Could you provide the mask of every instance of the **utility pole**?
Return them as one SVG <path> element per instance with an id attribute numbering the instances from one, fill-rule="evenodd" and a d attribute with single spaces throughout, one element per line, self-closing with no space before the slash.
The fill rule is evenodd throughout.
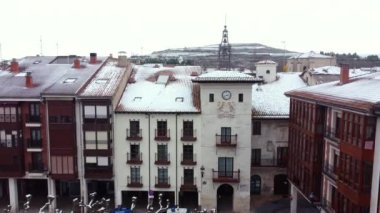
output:
<path id="1" fill-rule="evenodd" d="M 44 55 L 43 54 L 43 48 L 42 37 L 40 34 L 40 56 Z"/>

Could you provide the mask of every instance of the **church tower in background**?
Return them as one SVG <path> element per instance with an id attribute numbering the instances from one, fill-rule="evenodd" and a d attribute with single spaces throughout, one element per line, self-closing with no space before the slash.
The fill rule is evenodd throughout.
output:
<path id="1" fill-rule="evenodd" d="M 231 46 L 229 43 L 228 36 L 228 32 L 226 24 L 224 27 L 222 39 L 221 43 L 219 44 L 218 55 L 218 69 L 221 70 L 231 70 Z"/>

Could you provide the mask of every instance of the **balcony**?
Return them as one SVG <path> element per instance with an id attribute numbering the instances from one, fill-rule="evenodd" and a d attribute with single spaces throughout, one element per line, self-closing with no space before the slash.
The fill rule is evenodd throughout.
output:
<path id="1" fill-rule="evenodd" d="M 170 188 L 170 177 L 166 177 L 158 178 L 156 175 L 155 180 L 155 187 L 158 188 Z"/>
<path id="2" fill-rule="evenodd" d="M 127 178 L 128 184 L 127 182 L 127 187 L 136 188 L 138 188 L 143 187 L 142 178 L 142 176 L 137 177 L 131 176 L 133 177 L 128 176 Z"/>
<path id="3" fill-rule="evenodd" d="M 97 115 L 97 116 L 94 114 L 86 114 L 84 117 L 84 123 L 109 123 L 109 118 L 112 116 L 110 115 Z"/>
<path id="4" fill-rule="evenodd" d="M 328 165 L 324 165 L 323 170 L 324 174 L 328 176 L 334 180 L 337 180 L 338 176 L 336 172 L 337 170 L 337 168 L 332 165 L 326 164 Z"/>
<path id="5" fill-rule="evenodd" d="M 169 165 L 170 163 L 170 155 L 169 153 L 165 154 L 161 154 L 155 153 L 155 165 Z"/>
<path id="6" fill-rule="evenodd" d="M 216 134 L 216 146 L 219 147 L 236 147 L 237 145 L 237 134 L 233 135 L 220 135 Z"/>
<path id="7" fill-rule="evenodd" d="M 142 164 L 142 153 L 135 154 L 127 153 L 127 164 Z"/>
<path id="8" fill-rule="evenodd" d="M 85 165 L 85 178 L 112 178 L 113 176 L 113 170 L 112 165 L 106 166 L 93 166 Z"/>
<path id="9" fill-rule="evenodd" d="M 31 173 L 43 173 L 47 171 L 47 170 L 42 162 L 36 162 L 34 163 L 29 163 L 28 168 L 28 172 Z"/>
<path id="10" fill-rule="evenodd" d="M 132 141 L 141 141 L 142 139 L 142 129 L 132 131 L 129 129 L 127 129 L 127 138 L 125 139 Z"/>
<path id="11" fill-rule="evenodd" d="M 29 123 L 39 123 L 41 122 L 40 115 L 35 115 L 25 114 L 26 118 L 26 122 Z"/>
<path id="12" fill-rule="evenodd" d="M 240 170 L 236 171 L 215 171 L 214 169 L 212 170 L 213 176 L 213 180 L 214 182 L 225 183 L 239 183 L 240 181 Z"/>
<path id="13" fill-rule="evenodd" d="M 196 159 L 196 154 L 190 153 L 191 154 L 184 153 L 182 154 L 181 155 L 181 165 L 195 165 L 197 164 Z"/>
<path id="14" fill-rule="evenodd" d="M 262 158 L 264 159 L 259 159 L 256 161 L 252 161 L 251 164 L 252 167 L 283 167 L 281 168 L 287 167 L 287 159 L 280 159 L 272 158 L 268 159 Z"/>
<path id="15" fill-rule="evenodd" d="M 326 130 L 325 135 L 325 137 L 334 142 L 339 143 L 340 141 L 339 136 L 340 138 L 339 133 L 340 132 L 338 132 L 334 129 L 328 129 L 330 130 Z"/>
<path id="16" fill-rule="evenodd" d="M 169 141 L 170 139 L 170 129 L 165 130 L 161 130 L 155 129 L 155 140 L 158 141 Z"/>
<path id="17" fill-rule="evenodd" d="M 181 185 L 180 190 L 183 191 L 197 191 L 196 180 L 196 178 L 194 177 L 182 177 L 181 180 Z"/>
<path id="18" fill-rule="evenodd" d="M 40 138 L 39 140 L 33 139 L 29 139 L 27 140 L 28 144 L 28 148 L 35 149 L 42 149 L 42 141 Z"/>
<path id="19" fill-rule="evenodd" d="M 21 177 L 25 175 L 25 172 L 23 166 L 22 167 L 21 162 L 18 162 L 18 164 L 2 165 L 0 165 L 0 177 L 6 177 L 4 178 L 13 177 Z"/>
<path id="20" fill-rule="evenodd" d="M 181 141 L 185 141 L 192 142 L 196 141 L 197 139 L 195 135 L 196 135 L 196 130 L 190 129 L 182 129 L 181 134 Z"/>

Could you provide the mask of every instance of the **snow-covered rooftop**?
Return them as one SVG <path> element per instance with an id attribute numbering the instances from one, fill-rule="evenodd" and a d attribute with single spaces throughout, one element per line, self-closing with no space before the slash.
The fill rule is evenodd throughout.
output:
<path id="1" fill-rule="evenodd" d="M 263 64 L 277 64 L 277 63 L 271 60 L 261 60 L 263 61 L 259 61 L 254 64 L 260 64 L 258 65 Z"/>
<path id="2" fill-rule="evenodd" d="M 217 70 L 211 72 L 205 73 L 192 80 L 195 82 L 261 82 L 262 80 L 249 75 L 238 71 L 223 71 Z"/>
<path id="3" fill-rule="evenodd" d="M 290 72 L 288 73 L 277 73 L 278 80 L 270 83 L 259 85 L 255 83 L 252 87 L 252 110 L 254 118 L 289 118 L 289 109 L 290 99 L 283 94 L 286 92 L 295 89 L 307 86 L 299 76 L 301 72 Z"/>
<path id="4" fill-rule="evenodd" d="M 319 54 L 320 53 L 316 53 L 313 51 L 309 51 L 311 52 L 302 53 L 291 57 L 288 59 L 298 59 L 313 58 L 332 58 L 331 56 Z"/>
<path id="5" fill-rule="evenodd" d="M 200 110 L 198 105 L 199 101 L 199 94 L 195 94 L 200 91 L 196 89 L 196 85 L 192 83 L 191 79 L 195 77 L 192 76 L 201 74 L 201 67 L 195 66 L 180 66 L 168 68 L 160 66 L 156 68 L 151 66 L 143 66 L 136 66 L 134 71 L 116 110 L 118 112 L 199 112 Z M 165 83 L 162 79 L 167 79 L 159 76 L 170 76 Z M 161 81 L 157 83 L 157 79 L 161 79 Z"/>
<path id="6" fill-rule="evenodd" d="M 117 60 L 109 59 L 103 67 L 99 70 L 95 76 L 83 90 L 80 94 L 81 97 L 91 96 L 102 97 L 110 97 L 114 95 L 120 85 L 120 83 L 126 76 L 128 70 L 130 70 L 129 68 L 121 67 L 117 67 Z"/>
<path id="7" fill-rule="evenodd" d="M 325 67 L 314 68 L 310 69 L 310 71 L 313 75 L 317 74 L 318 75 L 340 75 L 341 68 L 337 66 L 323 66 Z M 371 71 L 358 68 L 359 69 L 350 69 L 349 72 L 349 76 L 352 77 L 353 77 L 370 73 L 370 72 Z"/>
<path id="8" fill-rule="evenodd" d="M 358 76 L 350 79 L 349 83 L 341 84 L 337 81 L 327 83 L 304 88 L 291 91 L 287 94 L 291 96 L 314 100 L 328 104 L 335 105 L 345 108 L 360 110 L 368 113 L 372 111 L 372 106 L 380 101 L 380 72 L 376 72 L 365 75 Z"/>

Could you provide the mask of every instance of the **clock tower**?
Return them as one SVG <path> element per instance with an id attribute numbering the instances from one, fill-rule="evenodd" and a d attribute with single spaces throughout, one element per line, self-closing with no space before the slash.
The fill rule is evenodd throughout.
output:
<path id="1" fill-rule="evenodd" d="M 200 85 L 201 103 L 201 127 L 202 131 L 200 135 L 201 147 L 201 164 L 204 169 L 204 174 L 201 181 L 200 204 L 203 208 L 209 209 L 214 208 L 227 212 L 249 212 L 250 202 L 250 180 L 251 134 L 252 98 L 252 84 L 261 81 L 251 76 L 235 71 L 215 71 L 200 75 L 192 80 Z"/>
<path id="2" fill-rule="evenodd" d="M 221 70 L 231 70 L 231 46 L 229 42 L 227 26 L 225 24 L 222 36 L 222 40 L 220 44 L 219 43 L 218 56 L 218 69 Z"/>

